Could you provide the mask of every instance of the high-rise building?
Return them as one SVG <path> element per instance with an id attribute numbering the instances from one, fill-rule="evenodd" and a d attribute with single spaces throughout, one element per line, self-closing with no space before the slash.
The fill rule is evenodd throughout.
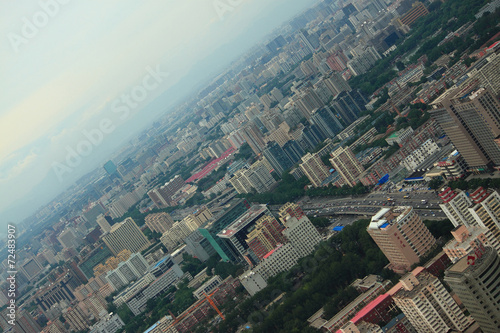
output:
<path id="1" fill-rule="evenodd" d="M 352 187 L 356 185 L 359 176 L 364 172 L 364 168 L 354 154 L 348 147 L 346 148 L 340 146 L 329 154 L 331 155 L 330 161 L 331 163 L 344 180 L 345 184 L 346 184 Z"/>
<path id="2" fill-rule="evenodd" d="M 148 214 L 145 219 L 145 223 L 151 231 L 152 231 L 163 234 L 163 233 L 168 231 L 172 226 L 174 222 L 172 218 L 169 214 L 165 212 L 160 212 L 162 213 L 158 213 Z"/>
<path id="3" fill-rule="evenodd" d="M 366 110 L 365 106 L 368 102 L 361 92 L 358 90 L 353 90 L 351 91 L 343 91 L 336 96 L 333 100 L 331 104 L 335 112 L 339 114 L 344 121 L 346 125 L 353 123 L 357 119 L 362 111 Z"/>
<path id="4" fill-rule="evenodd" d="M 397 272 L 403 272 L 408 271 L 413 264 L 418 263 L 420 259 L 432 249 L 436 241 L 432 235 L 412 207 L 406 206 L 399 206 L 391 208 L 383 208 L 376 214 L 372 218 L 367 230 L 370 235 L 391 263 L 391 269 Z"/>
<path id="5" fill-rule="evenodd" d="M 322 241 L 322 237 L 317 230 L 298 205 L 294 203 L 288 203 L 280 208 L 280 218 L 285 227 L 283 234 L 288 240 L 299 256 L 301 258 L 306 256 L 313 252 L 316 246 Z"/>
<path id="6" fill-rule="evenodd" d="M 313 111 L 311 115 L 310 121 L 314 124 L 319 127 L 319 129 L 323 132 L 324 136 L 328 138 L 332 138 L 343 129 L 343 127 L 332 111 L 328 106 Z"/>
<path id="7" fill-rule="evenodd" d="M 177 175 L 161 187 L 151 190 L 147 193 L 150 198 L 155 204 L 159 208 L 164 208 L 173 205 L 172 197 L 173 197 L 175 193 L 185 185 L 184 181 L 180 175 Z"/>
<path id="8" fill-rule="evenodd" d="M 304 149 L 300 146 L 298 142 L 294 140 L 289 140 L 291 141 L 286 142 L 284 146 L 282 147 L 284 151 L 292 162 L 292 165 L 298 162 L 305 153 Z"/>
<path id="9" fill-rule="evenodd" d="M 263 154 L 265 157 L 273 167 L 278 174 L 280 175 L 287 169 L 291 168 L 293 165 L 293 163 L 283 149 L 275 142 L 273 141 L 268 143 L 266 149 L 264 149 Z"/>
<path id="10" fill-rule="evenodd" d="M 301 158 L 302 162 L 299 166 L 307 177 L 311 182 L 314 187 L 320 187 L 323 181 L 328 178 L 330 174 L 328 169 L 323 163 L 319 155 L 315 154 L 308 153 Z"/>
<path id="11" fill-rule="evenodd" d="M 438 122 L 467 163 L 472 171 L 483 171 L 493 165 L 500 165 L 500 148 L 495 140 L 500 134 L 500 103 L 494 93 L 488 88 L 484 88 L 479 80 L 468 81 L 461 86 L 448 91 L 436 99 L 432 104 L 434 110 L 431 113 Z"/>
<path id="12" fill-rule="evenodd" d="M 246 241 L 249 247 L 260 261 L 269 252 L 275 248 L 279 244 L 284 244 L 286 240 L 282 233 L 284 228 L 275 218 L 268 215 L 265 215 L 256 222 L 255 227 L 247 236 L 247 240 Z"/>
<path id="13" fill-rule="evenodd" d="M 105 233 L 110 232 L 111 228 L 111 226 L 102 213 L 96 218 L 97 223 L 100 227 L 101 228 L 103 233 Z"/>
<path id="14" fill-rule="evenodd" d="M 500 258 L 497 251 L 490 247 L 483 248 L 479 246 L 467 256 L 461 259 L 448 269 L 445 273 L 445 280 L 448 284 L 458 296 L 484 333 L 495 333 L 500 331 Z"/>
<path id="15" fill-rule="evenodd" d="M 478 225 L 476 221 L 469 210 L 469 208 L 473 205 L 472 201 L 466 193 L 462 191 L 453 191 L 450 187 L 446 187 L 439 193 L 439 197 L 442 199 L 443 203 L 439 205 L 442 210 L 455 227 L 462 225 L 468 226 Z"/>
<path id="16" fill-rule="evenodd" d="M 393 296 L 395 304 L 401 309 L 418 333 L 437 333 L 448 332 L 453 330 L 463 332 L 472 324 L 472 320 L 466 317 L 456 302 L 437 277 L 425 271 L 423 267 L 418 267 L 414 271 L 404 276 L 400 281 L 400 289 Z"/>
<path id="17" fill-rule="evenodd" d="M 302 30 L 297 33 L 297 37 L 298 37 L 305 47 L 310 53 L 314 53 L 315 49 L 310 40 L 308 32 L 302 29 Z"/>
<path id="18" fill-rule="evenodd" d="M 443 248 L 443 250 L 453 263 L 464 257 L 469 253 L 479 247 L 491 247 L 500 253 L 500 243 L 491 233 L 487 228 L 476 226 L 472 226 L 466 227 L 465 225 L 461 225 L 452 230 L 451 232 L 454 238 L 447 243 Z"/>
<path id="19" fill-rule="evenodd" d="M 249 232 L 254 229 L 256 222 L 260 219 L 265 216 L 273 217 L 266 205 L 255 205 L 235 220 L 223 230 L 217 234 L 217 237 L 221 238 L 227 249 L 230 253 L 232 257 L 236 258 L 237 261 L 243 261 L 247 258 L 257 262 L 257 259 L 254 253 L 248 253 L 249 245 L 246 241 Z"/>
<path id="20" fill-rule="evenodd" d="M 245 199 L 241 198 L 235 198 L 224 205 L 224 211 L 219 213 L 209 220 L 204 223 L 198 230 L 209 242 L 211 245 L 219 255 L 223 261 L 227 262 L 236 260 L 236 257 L 232 256 L 231 252 L 221 238 L 216 235 L 225 229 L 234 221 L 244 214 L 251 207 L 249 202 Z"/>
<path id="21" fill-rule="evenodd" d="M 253 122 L 250 122 L 247 124 L 238 131 L 251 148 L 256 155 L 257 155 L 264 149 L 265 145 L 262 132 Z"/>
<path id="22" fill-rule="evenodd" d="M 489 193 L 483 188 L 478 188 L 471 196 L 475 205 L 469 209 L 472 215 L 476 220 L 479 225 L 485 227 L 490 230 L 494 237 L 500 241 L 500 194 L 496 191 Z"/>
<path id="23" fill-rule="evenodd" d="M 102 236 L 102 240 L 108 247 L 114 255 L 116 255 L 126 249 L 130 250 L 132 253 L 139 252 L 148 248 L 151 244 L 149 241 L 136 224 L 133 219 L 129 217 L 124 220 L 123 222 L 113 225 L 109 233 Z"/>
<path id="24" fill-rule="evenodd" d="M 57 238 L 63 247 L 68 248 L 78 248 L 83 241 L 83 239 L 76 234 L 71 227 L 65 229 L 61 232 Z"/>

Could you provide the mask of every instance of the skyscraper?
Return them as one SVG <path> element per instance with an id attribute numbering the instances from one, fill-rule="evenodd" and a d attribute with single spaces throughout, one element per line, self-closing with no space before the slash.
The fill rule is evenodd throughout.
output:
<path id="1" fill-rule="evenodd" d="M 401 309 L 418 333 L 438 333 L 447 332 L 454 330 L 462 332 L 470 326 L 472 322 L 466 317 L 450 294 L 445 288 L 438 278 L 429 273 L 422 267 L 418 267 L 412 272 L 404 276 L 400 281 L 401 287 L 393 296 L 395 304 Z"/>
<path id="2" fill-rule="evenodd" d="M 469 209 L 473 204 L 471 199 L 467 196 L 465 192 L 461 191 L 453 191 L 450 187 L 446 187 L 439 193 L 439 197 L 443 200 L 443 203 L 439 205 L 442 210 L 450 220 L 455 227 L 460 225 L 464 225 L 468 227 L 472 225 L 477 225 L 476 221 L 469 210 Z"/>
<path id="3" fill-rule="evenodd" d="M 344 180 L 346 184 L 352 187 L 356 185 L 359 176 L 364 172 L 364 168 L 356 157 L 349 148 L 345 148 L 340 146 L 338 148 L 331 152 L 331 156 L 330 161 L 331 163 Z"/>
<path id="4" fill-rule="evenodd" d="M 265 157 L 273 167 L 277 173 L 281 176 L 284 170 L 291 168 L 293 164 L 289 157 L 281 147 L 275 142 L 273 141 L 268 143 L 266 149 L 264 149 L 263 154 Z"/>
<path id="5" fill-rule="evenodd" d="M 133 219 L 129 217 L 124 220 L 123 222 L 113 225 L 109 233 L 103 236 L 102 239 L 114 255 L 116 255 L 125 249 L 129 249 L 132 253 L 141 251 L 147 248 L 151 245 L 149 241 L 136 224 Z"/>
<path id="6" fill-rule="evenodd" d="M 305 153 L 304 149 L 299 145 L 297 141 L 293 140 L 288 140 L 290 141 L 286 142 L 284 146 L 282 147 L 284 151 L 290 159 L 292 161 L 292 165 L 298 162 Z"/>
<path id="7" fill-rule="evenodd" d="M 437 241 L 434 238 L 412 207 L 406 206 L 400 206 L 392 208 L 383 208 L 376 214 L 372 218 L 367 230 L 369 234 L 385 255 L 390 261 L 391 267 L 395 272 L 402 273 L 409 270 L 412 265 L 419 262 L 420 258 L 429 252 Z"/>
<path id="8" fill-rule="evenodd" d="M 495 333 L 500 331 L 500 259 L 497 251 L 490 247 L 478 248 L 467 256 L 461 259 L 448 269 L 445 273 L 445 280 L 451 287 L 458 296 L 484 333 Z"/>
<path id="9" fill-rule="evenodd" d="M 355 121 L 359 116 L 362 111 L 366 110 L 365 106 L 368 102 L 361 92 L 358 90 L 352 90 L 350 91 L 343 91 L 336 96 L 333 100 L 331 104 L 335 112 L 337 112 L 341 117 L 347 125 Z"/>
<path id="10" fill-rule="evenodd" d="M 300 166 L 304 173 L 311 182 L 314 187 L 320 187 L 322 183 L 330 174 L 328 169 L 323 163 L 321 159 L 318 154 L 307 153 L 306 155 L 302 157 L 302 162 Z"/>
<path id="11" fill-rule="evenodd" d="M 473 201 L 476 203 L 473 207 L 469 209 L 472 215 L 476 220 L 479 225 L 485 227 L 500 241 L 500 197 L 499 192 L 495 191 L 491 193 L 487 193 L 485 189 L 479 187 L 471 196 L 477 198 Z"/>
<path id="12" fill-rule="evenodd" d="M 431 113 L 441 126 L 457 149 L 464 157 L 471 170 L 480 172 L 494 165 L 500 165 L 500 148 L 495 140 L 500 134 L 500 103 L 493 92 L 488 88 L 482 87 L 480 81 L 476 80 L 471 82 L 467 81 L 467 84 L 448 91 L 442 95 L 432 103 L 434 109 Z"/>
<path id="13" fill-rule="evenodd" d="M 319 127 L 319 129 L 323 132 L 324 136 L 328 138 L 332 138 L 343 129 L 343 127 L 332 111 L 328 106 L 315 110 L 312 114 L 310 120 L 312 123 Z"/>
<path id="14" fill-rule="evenodd" d="M 295 250 L 300 259 L 312 253 L 317 245 L 322 241 L 322 237 L 314 226 L 298 205 L 294 203 L 288 203 L 280 208 L 280 218 L 285 227 L 283 234 Z"/>

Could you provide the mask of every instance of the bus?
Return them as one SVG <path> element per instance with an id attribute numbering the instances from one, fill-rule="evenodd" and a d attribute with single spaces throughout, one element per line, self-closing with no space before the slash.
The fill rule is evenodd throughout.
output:
<path id="1" fill-rule="evenodd" d="M 408 195 L 406 195 L 402 198 L 406 199 L 410 199 L 410 196 Z"/>

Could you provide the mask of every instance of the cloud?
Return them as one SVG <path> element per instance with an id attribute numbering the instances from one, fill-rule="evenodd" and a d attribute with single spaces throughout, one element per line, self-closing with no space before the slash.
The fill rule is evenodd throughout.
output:
<path id="1" fill-rule="evenodd" d="M 18 176 L 24 171 L 31 166 L 39 156 L 35 151 L 31 151 L 28 155 L 23 158 L 7 170 L 0 170 L 0 182 L 5 182 L 9 181 Z"/>

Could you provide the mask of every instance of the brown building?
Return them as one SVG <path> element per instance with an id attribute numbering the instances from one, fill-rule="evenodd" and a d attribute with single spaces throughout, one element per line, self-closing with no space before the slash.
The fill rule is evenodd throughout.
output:
<path id="1" fill-rule="evenodd" d="M 419 262 L 420 258 L 428 253 L 437 242 L 412 207 L 406 206 L 399 206 L 391 208 L 383 208 L 377 214 L 373 216 L 367 230 L 370 235 L 390 262 L 392 268 L 395 272 L 402 273 L 409 270 L 412 265 Z"/>
<path id="2" fill-rule="evenodd" d="M 399 22 L 403 25 L 410 27 L 417 19 L 423 16 L 426 16 L 429 12 L 426 7 L 422 3 L 418 1 L 414 3 L 412 7 L 409 11 L 399 18 Z"/>
<path id="3" fill-rule="evenodd" d="M 435 118 L 467 163 L 471 171 L 481 172 L 494 165 L 500 165 L 500 147 L 494 140 L 500 136 L 500 103 L 493 93 L 489 88 L 481 87 L 480 79 L 469 81 L 460 87 L 448 91 L 432 103 L 434 109 L 430 114 Z"/>
<path id="4" fill-rule="evenodd" d="M 336 170 L 341 176 L 346 184 L 352 187 L 355 186 L 358 181 L 358 178 L 365 170 L 350 148 L 339 147 L 331 152 L 331 156 L 330 161 Z"/>
<path id="5" fill-rule="evenodd" d="M 160 213 L 148 214 L 145 219 L 145 223 L 151 231 L 154 231 L 163 234 L 163 233 L 168 231 L 172 226 L 174 222 L 172 218 L 169 214 L 165 212 Z"/>
<path id="6" fill-rule="evenodd" d="M 278 244 L 286 244 L 286 237 L 282 233 L 284 228 L 275 218 L 265 215 L 256 222 L 255 229 L 250 232 L 247 236 L 247 240 L 246 241 L 250 248 L 261 261 L 264 256 L 272 250 L 276 248 Z"/>

